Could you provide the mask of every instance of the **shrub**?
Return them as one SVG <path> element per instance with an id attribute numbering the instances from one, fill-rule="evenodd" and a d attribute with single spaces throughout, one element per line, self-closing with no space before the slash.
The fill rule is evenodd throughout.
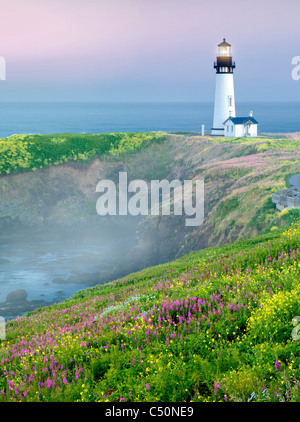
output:
<path id="1" fill-rule="evenodd" d="M 0 173 L 8 173 L 27 170 L 34 170 L 38 168 L 65 163 L 65 162 L 78 160 L 85 161 L 91 160 L 94 156 L 107 154 L 114 156 L 132 152 L 140 150 L 143 145 L 153 142 L 161 142 L 166 139 L 166 134 L 159 132 L 157 133 L 121 133 L 99 134 L 64 134 L 42 135 L 14 135 L 8 138 L 0 139 Z"/>
<path id="2" fill-rule="evenodd" d="M 275 294 L 271 297 L 262 302 L 261 306 L 250 318 L 248 322 L 248 332 L 250 336 L 255 338 L 256 341 L 265 341 L 284 342 L 291 338 L 291 333 L 292 329 L 291 322 L 294 317 L 300 315 L 300 286 L 290 291 L 282 291 Z"/>

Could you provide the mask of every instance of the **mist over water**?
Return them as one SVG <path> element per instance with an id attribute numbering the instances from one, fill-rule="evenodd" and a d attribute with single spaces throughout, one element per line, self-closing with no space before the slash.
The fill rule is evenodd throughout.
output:
<path id="1" fill-rule="evenodd" d="M 22 241 L 18 244 L 12 243 L 1 244 L 1 264 L 0 283 L 1 287 L 0 294 L 0 302 L 5 301 L 7 294 L 13 289 L 26 289 L 28 293 L 28 300 L 36 300 L 43 299 L 47 301 L 54 301 L 68 297 L 74 292 L 74 286 L 75 282 L 66 282 L 70 277 L 75 276 L 81 273 L 91 274 L 100 273 L 103 256 L 109 249 L 112 254 L 114 250 L 113 242 L 108 243 L 104 246 L 96 243 L 84 244 L 77 244 L 70 242 L 57 241 L 49 242 L 30 242 Z M 82 283 L 76 283 L 76 289 L 87 287 L 83 279 Z M 65 284 L 61 283 L 65 279 Z"/>
<path id="2" fill-rule="evenodd" d="M 135 243 L 136 228 L 140 218 L 130 218 L 129 220 L 121 225 L 104 219 L 103 224 L 94 228 L 88 227 L 86 231 L 78 232 L 75 224 L 74 231 L 59 232 L 54 229 L 52 235 L 48 233 L 30 236 L 27 231 L 19 231 L 11 237 L 0 238 L 0 315 L 6 318 L 12 318 L 43 305 L 47 305 L 63 301 L 78 291 L 114 279 L 114 275 L 126 275 L 128 271 L 138 269 L 128 259 Z"/>

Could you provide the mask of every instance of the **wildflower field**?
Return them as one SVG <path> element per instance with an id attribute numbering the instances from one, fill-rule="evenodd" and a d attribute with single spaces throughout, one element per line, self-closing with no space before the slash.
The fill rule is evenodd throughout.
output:
<path id="1" fill-rule="evenodd" d="M 7 340 L 0 343 L 0 401 L 88 402 L 99 401 L 110 402 L 151 401 L 155 402 L 194 401 L 254 401 L 299 401 L 300 352 L 297 328 L 291 321 L 300 314 L 300 223 L 295 223 L 288 229 L 275 230 L 266 235 L 224 246 L 191 253 L 173 262 L 144 270 L 108 284 L 80 291 L 67 301 L 37 310 L 7 324 Z"/>

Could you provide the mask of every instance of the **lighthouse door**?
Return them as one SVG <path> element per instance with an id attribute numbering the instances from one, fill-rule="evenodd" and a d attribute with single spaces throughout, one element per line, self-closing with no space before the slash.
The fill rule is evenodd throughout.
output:
<path id="1" fill-rule="evenodd" d="M 248 124 L 246 124 L 244 128 L 245 130 L 245 136 L 250 136 L 250 125 Z"/>

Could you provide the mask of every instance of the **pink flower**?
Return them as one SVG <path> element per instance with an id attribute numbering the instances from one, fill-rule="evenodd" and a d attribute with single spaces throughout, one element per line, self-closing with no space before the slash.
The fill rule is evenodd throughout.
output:
<path id="1" fill-rule="evenodd" d="M 219 386 L 218 382 L 215 382 L 214 387 L 214 394 L 216 394 L 219 388 Z"/>
<path id="2" fill-rule="evenodd" d="M 150 387 L 147 383 L 145 386 L 146 389 L 150 389 Z"/>
<path id="3" fill-rule="evenodd" d="M 50 387 L 51 389 L 52 384 L 52 380 L 48 378 L 46 382 L 48 390 Z"/>

